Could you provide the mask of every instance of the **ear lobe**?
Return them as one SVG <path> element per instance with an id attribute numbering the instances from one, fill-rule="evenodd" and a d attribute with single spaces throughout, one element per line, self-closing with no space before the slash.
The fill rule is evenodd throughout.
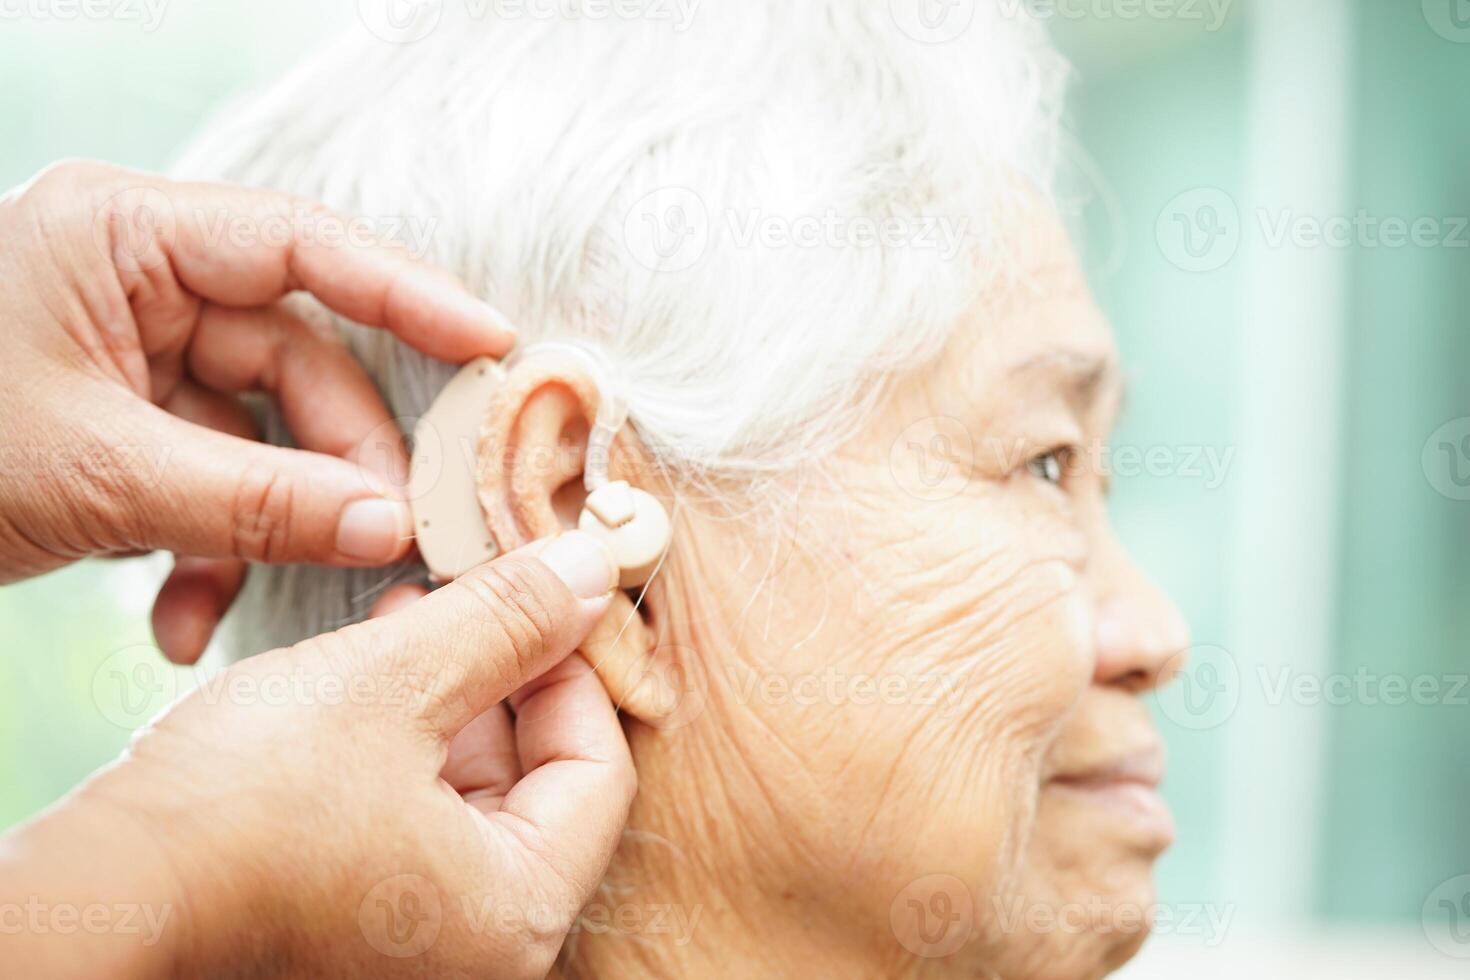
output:
<path id="1" fill-rule="evenodd" d="M 610 609 L 582 643 L 580 651 L 602 681 L 615 705 L 623 712 L 653 727 L 659 726 L 679 708 L 679 693 L 658 668 L 654 655 L 656 640 L 654 634 L 629 596 L 621 591 L 615 593 Z"/>

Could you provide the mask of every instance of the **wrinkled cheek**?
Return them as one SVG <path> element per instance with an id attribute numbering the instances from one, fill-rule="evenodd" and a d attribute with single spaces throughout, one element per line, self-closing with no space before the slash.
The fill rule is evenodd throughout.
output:
<path id="1" fill-rule="evenodd" d="M 977 652 L 983 663 L 999 670 L 989 691 L 979 690 L 977 694 L 1001 699 L 1012 732 L 1028 741 L 1027 756 L 1037 760 L 1062 729 L 1090 683 L 1094 669 L 1092 605 L 1075 569 L 1060 561 L 1043 561 L 1027 567 L 1018 577 L 1014 600 L 995 612 L 999 628 L 993 642 Z"/>
<path id="2" fill-rule="evenodd" d="M 1046 757 L 1067 727 L 1091 680 L 1093 671 L 1091 602 L 1077 572 L 1063 561 L 1043 560 L 1016 567 L 1001 587 L 990 591 L 970 609 L 974 624 L 986 624 L 969 636 L 961 657 L 941 660 L 936 667 L 947 675 L 953 693 L 944 713 L 937 715 L 915 741 L 936 743 L 923 757 L 930 764 L 911 773 L 914 793 L 928 796 L 938 810 L 948 809 L 965 833 L 949 845 L 967 853 L 978 895 L 1003 891 L 1015 874 L 1036 825 L 1039 790 Z"/>
<path id="3" fill-rule="evenodd" d="M 977 745 L 949 718 L 908 734 L 901 764 L 884 775 L 876 805 L 869 811 L 861 846 L 854 854 L 868 876 L 887 885 L 879 895 L 859 896 L 887 908 L 889 897 L 912 881 L 938 875 L 976 901 L 1003 890 L 1015 876 L 1018 863 L 1032 832 L 1036 801 L 1032 766 L 1015 744 L 998 741 Z"/>

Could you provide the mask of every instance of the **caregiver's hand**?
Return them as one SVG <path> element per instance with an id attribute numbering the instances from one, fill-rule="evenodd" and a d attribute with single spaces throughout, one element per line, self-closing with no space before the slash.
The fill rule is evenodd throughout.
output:
<path id="1" fill-rule="evenodd" d="M 452 362 L 507 353 L 515 336 L 502 318 L 446 274 L 413 262 L 402 249 L 366 243 L 364 227 L 286 194 L 223 185 L 183 184 L 97 164 L 68 162 L 0 198 L 0 320 L 6 340 L 0 402 L 0 583 L 35 575 L 84 557 L 166 549 L 183 556 L 159 597 L 154 620 L 160 646 L 175 661 L 195 660 L 242 583 L 243 560 L 377 566 L 401 557 L 410 547 L 411 519 L 394 492 L 408 464 L 384 403 L 354 358 L 286 295 L 304 289 L 327 307 L 359 323 L 381 327 L 427 354 Z M 276 399 L 300 451 L 250 442 L 254 425 L 236 396 L 246 391 L 264 391 Z"/>
<path id="2" fill-rule="evenodd" d="M 507 556 L 382 617 L 238 664 L 176 706 L 136 740 L 126 757 L 0 847 L 0 907 L 99 908 L 97 929 L 0 929 L 0 949 L 16 977 L 538 977 L 546 974 L 578 911 L 592 897 L 618 841 L 636 785 L 629 750 L 605 689 L 573 649 L 604 610 L 617 574 L 602 544 L 576 531 Z M 113 928 L 130 909 L 132 933 Z"/>

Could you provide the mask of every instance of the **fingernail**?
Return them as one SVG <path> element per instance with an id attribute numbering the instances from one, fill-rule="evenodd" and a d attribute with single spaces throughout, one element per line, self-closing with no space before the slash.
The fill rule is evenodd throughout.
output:
<path id="1" fill-rule="evenodd" d="M 490 327 L 512 342 L 518 337 L 518 333 L 508 318 L 488 303 L 468 293 L 460 293 L 454 299 L 466 317 Z"/>
<path id="2" fill-rule="evenodd" d="M 487 325 L 503 335 L 503 339 L 514 342 L 518 334 L 508 317 L 469 290 L 463 280 L 433 266 L 415 265 L 409 275 L 413 287 L 419 290 L 439 309 L 454 308 L 457 314 L 467 319 Z"/>
<path id="3" fill-rule="evenodd" d="M 349 504 L 344 510 L 339 521 L 336 542 L 337 551 L 344 556 L 355 560 L 386 562 L 393 559 L 402 548 L 402 543 L 410 534 L 411 522 L 406 504 L 384 499 L 362 499 Z"/>
<path id="4" fill-rule="evenodd" d="M 490 304 L 484 302 L 483 307 L 491 320 L 498 329 L 513 341 L 519 338 L 519 332 L 508 317 Z"/>
<path id="5" fill-rule="evenodd" d="M 555 539 L 536 557 L 551 569 L 576 596 L 585 600 L 607 595 L 618 583 L 618 570 L 607 547 L 592 536 L 572 530 Z"/>

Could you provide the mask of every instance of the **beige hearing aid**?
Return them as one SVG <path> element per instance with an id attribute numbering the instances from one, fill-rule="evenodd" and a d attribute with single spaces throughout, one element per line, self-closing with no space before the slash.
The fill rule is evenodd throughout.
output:
<path id="1" fill-rule="evenodd" d="M 623 480 L 605 484 L 589 494 L 579 520 L 579 529 L 601 539 L 607 545 L 620 569 L 619 588 L 628 589 L 643 585 L 649 580 L 666 552 L 671 538 L 671 529 L 668 515 L 658 500 L 643 490 L 631 487 Z"/>
<path id="2" fill-rule="evenodd" d="M 604 541 L 620 567 L 620 588 L 635 588 L 646 583 L 662 561 L 671 540 L 671 522 L 660 501 L 623 481 L 609 481 L 610 452 L 614 439 L 627 420 L 626 402 L 595 356 L 576 344 L 546 341 L 514 353 L 503 368 L 484 358 L 470 363 L 445 388 L 418 426 L 410 476 L 411 502 L 420 551 L 435 580 L 447 582 L 494 556 L 496 550 L 478 500 L 475 473 L 477 436 L 492 393 L 515 363 L 544 354 L 570 355 L 581 363 L 598 388 L 597 416 L 590 433 L 584 468 L 585 505 L 579 519 L 579 529 Z"/>
<path id="3" fill-rule="evenodd" d="M 470 569 L 495 557 L 498 551 L 482 513 L 477 496 L 476 453 L 479 432 L 490 397 L 504 379 L 504 369 L 490 357 L 472 360 L 450 381 L 415 427 L 409 486 L 409 496 L 418 548 L 433 578 L 440 583 L 451 581 Z"/>

